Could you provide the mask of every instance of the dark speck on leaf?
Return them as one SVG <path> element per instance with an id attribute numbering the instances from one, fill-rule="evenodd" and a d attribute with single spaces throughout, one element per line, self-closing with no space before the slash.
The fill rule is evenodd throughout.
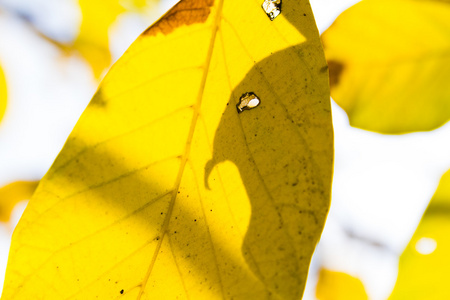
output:
<path id="1" fill-rule="evenodd" d="M 328 70 L 328 65 L 323 66 L 320 70 L 320 72 L 324 73 L 325 72 Z"/>
<path id="2" fill-rule="evenodd" d="M 328 61 L 329 72 L 330 82 L 330 87 L 332 87 L 339 84 L 340 80 L 341 73 L 342 73 L 344 69 L 344 65 L 341 63 L 337 61 L 329 60 L 331 61 Z"/>
<path id="3" fill-rule="evenodd" d="M 124 292 L 123 288 L 120 292 L 120 294 L 123 294 Z"/>

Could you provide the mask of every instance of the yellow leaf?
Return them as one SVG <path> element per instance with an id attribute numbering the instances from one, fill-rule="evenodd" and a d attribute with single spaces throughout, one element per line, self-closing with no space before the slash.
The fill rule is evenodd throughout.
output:
<path id="1" fill-rule="evenodd" d="M 123 7 L 119 4 L 120 0 L 111 0 L 107 1 L 103 0 L 79 0 L 79 4 L 82 12 L 82 21 L 79 34 L 74 44 L 74 48 L 78 50 L 81 54 L 92 66 L 95 76 L 99 78 L 105 68 L 109 66 L 111 62 L 111 56 L 109 50 L 109 45 L 108 30 L 110 25 L 114 22 L 118 15 L 125 11 Z"/>
<path id="2" fill-rule="evenodd" d="M 7 95 L 7 89 L 5 77 L 3 71 L 1 67 L 0 69 L 0 121 L 1 121 L 4 115 L 6 107 Z"/>
<path id="3" fill-rule="evenodd" d="M 0 222 L 7 223 L 10 219 L 11 213 L 16 204 L 22 201 L 30 199 L 32 195 L 38 184 L 38 181 L 17 181 L 0 188 Z"/>
<path id="4" fill-rule="evenodd" d="M 130 2 L 136 7 L 141 8 L 146 6 L 148 1 L 149 0 L 126 0 L 126 2 Z M 150 1 L 154 1 L 156 0 L 152 0 Z"/>
<path id="5" fill-rule="evenodd" d="M 319 279 L 316 288 L 316 296 L 318 300 L 361 300 L 368 299 L 364 286 L 360 280 L 345 273 L 321 269 L 319 275 Z"/>
<path id="6" fill-rule="evenodd" d="M 74 129 L 60 154 L 36 191 L 14 233 L 2 299 L 113 299 L 122 295 L 132 299 L 300 299 L 303 291 L 311 256 L 321 233 L 329 205 L 333 156 L 332 131 L 326 63 L 309 3 L 305 1 L 283 1 L 282 13 L 271 21 L 261 7 L 261 1 L 216 0 L 183 0 L 144 33 L 112 68 Z M 259 105 L 249 100 L 254 108 L 237 112 L 240 96 L 251 92 L 261 100 Z"/>
<path id="7" fill-rule="evenodd" d="M 330 69 L 331 96 L 347 113 L 352 126 L 374 131 L 394 134 L 435 129 L 450 120 L 450 3 L 441 1 L 381 0 L 364 0 L 341 14 L 330 28 L 321 35 Z"/>
<path id="8" fill-rule="evenodd" d="M 448 288 L 448 271 L 450 264 L 450 242 L 449 238 L 450 234 L 450 170 L 442 178 L 436 191 L 427 209 L 424 214 L 420 223 L 410 242 L 400 257 L 398 278 L 394 289 L 389 299 L 394 300 L 406 299 L 410 300 L 421 299 L 437 300 L 446 299 L 450 299 L 450 291 Z"/>
<path id="9" fill-rule="evenodd" d="M 108 30 L 118 16 L 127 10 L 138 9 L 143 9 L 148 5 L 147 1 L 143 0 L 79 0 L 79 4 L 82 12 L 82 21 L 80 31 L 78 36 L 74 43 L 73 48 L 78 50 L 81 54 L 88 62 L 92 66 L 94 73 L 97 78 L 101 77 L 102 73 L 111 63 L 111 56 L 109 48 L 109 41 Z"/>

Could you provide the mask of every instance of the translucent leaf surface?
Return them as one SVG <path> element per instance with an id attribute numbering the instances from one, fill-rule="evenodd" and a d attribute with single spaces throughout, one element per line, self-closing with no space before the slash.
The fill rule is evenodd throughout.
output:
<path id="1" fill-rule="evenodd" d="M 324 269 L 320 269 L 319 278 L 316 288 L 316 296 L 318 300 L 367 300 L 368 298 L 364 286 L 360 280 L 348 274 Z"/>
<path id="2" fill-rule="evenodd" d="M 399 272 L 396 284 L 392 294 L 389 300 L 412 299 L 410 300 L 427 299 L 433 300 L 444 299 L 450 299 L 450 291 L 448 288 L 448 272 L 450 265 L 450 242 L 449 238 L 450 234 L 450 170 L 442 178 L 436 191 L 419 225 L 410 242 L 401 256 L 399 266 Z"/>
<path id="3" fill-rule="evenodd" d="M 366 0 L 357 4 L 341 14 L 330 28 L 322 36 L 326 55 L 330 69 L 331 96 L 347 112 L 352 126 L 384 133 L 401 133 L 434 129 L 450 119 L 450 5 L 449 1 Z"/>
<path id="4" fill-rule="evenodd" d="M 37 186 L 38 181 L 17 181 L 0 188 L 0 222 L 8 222 L 10 219 L 11 213 L 15 205 L 21 201 L 29 200 Z"/>
<path id="5" fill-rule="evenodd" d="M 0 68 L 0 121 L 2 120 L 6 108 L 7 94 L 7 89 L 5 77 L 3 71 L 1 67 Z"/>
<path id="6" fill-rule="evenodd" d="M 114 299 L 118 297 L 135 299 L 299 299 L 303 291 L 311 255 L 319 238 L 329 206 L 333 152 L 327 67 L 308 1 L 283 1 L 282 13 L 271 21 L 261 7 L 261 1 L 241 1 L 183 0 L 144 33 L 112 68 L 74 129 L 60 154 L 36 191 L 14 233 L 2 299 Z M 237 113 L 241 95 L 251 92 L 260 98 L 259 106 Z"/>

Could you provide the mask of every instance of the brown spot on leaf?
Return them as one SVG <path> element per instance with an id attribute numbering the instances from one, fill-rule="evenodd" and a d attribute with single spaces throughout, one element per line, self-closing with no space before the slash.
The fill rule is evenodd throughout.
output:
<path id="1" fill-rule="evenodd" d="M 197 23 L 204 23 L 208 17 L 210 13 L 210 7 L 214 5 L 214 0 L 182 0 L 172 8 L 163 16 L 143 33 L 145 35 L 153 36 L 160 32 L 165 35 L 169 34 L 175 29 L 183 25 L 191 25 Z"/>
<path id="2" fill-rule="evenodd" d="M 332 87 L 338 84 L 339 84 L 341 74 L 344 69 L 344 65 L 341 63 L 337 61 L 329 60 L 331 61 L 328 61 L 329 74 L 330 80 L 330 87 Z"/>

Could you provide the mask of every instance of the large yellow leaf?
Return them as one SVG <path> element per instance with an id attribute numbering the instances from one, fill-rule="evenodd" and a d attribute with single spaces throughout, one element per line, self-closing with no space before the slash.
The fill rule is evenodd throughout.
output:
<path id="1" fill-rule="evenodd" d="M 21 202 L 19 201 L 29 200 L 37 186 L 38 181 L 16 181 L 0 188 L 0 221 L 5 223 L 9 221 L 11 216 L 11 213 L 17 203 Z"/>
<path id="2" fill-rule="evenodd" d="M 367 300 L 368 297 L 363 284 L 359 279 L 345 273 L 333 271 L 325 269 L 321 269 L 319 275 L 319 279 L 316 288 L 316 296 L 318 300 Z"/>
<path id="3" fill-rule="evenodd" d="M 139 37 L 105 78 L 53 165 L 40 184 L 14 233 L 2 299 L 112 299 L 121 296 L 131 299 L 299 299 L 303 291 L 310 259 L 321 232 L 329 206 L 333 152 L 327 67 L 308 1 L 284 1 L 281 14 L 271 22 L 258 1 L 218 0 L 183 0 Z M 260 106 L 238 113 L 237 106 L 241 95 L 252 92 L 261 99 Z"/>
<path id="4" fill-rule="evenodd" d="M 450 242 L 449 238 L 450 234 L 450 170 L 442 178 L 436 191 L 419 225 L 410 242 L 404 251 L 400 258 L 398 279 L 393 292 L 389 300 L 401 299 L 418 300 L 426 299 L 433 300 L 450 299 L 450 291 L 448 287 L 448 274 L 450 266 Z"/>
<path id="5" fill-rule="evenodd" d="M 0 68 L 0 121 L 2 120 L 6 108 L 7 94 L 7 89 L 5 77 L 3 71 L 1 67 Z"/>
<path id="6" fill-rule="evenodd" d="M 375 0 L 364 0 L 341 14 L 330 28 L 322 36 L 326 55 L 330 69 L 331 94 L 334 100 L 347 112 L 352 126 L 384 133 L 402 133 L 416 131 L 431 130 L 450 120 L 450 1 Z"/>

